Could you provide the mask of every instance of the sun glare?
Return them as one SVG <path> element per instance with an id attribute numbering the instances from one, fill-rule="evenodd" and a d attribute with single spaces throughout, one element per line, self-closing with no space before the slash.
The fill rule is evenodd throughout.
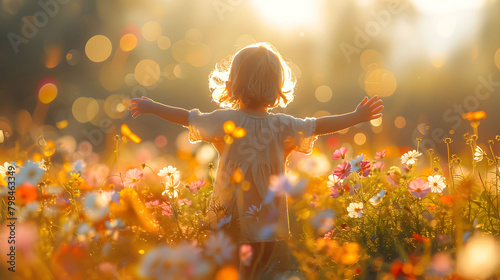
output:
<path id="1" fill-rule="evenodd" d="M 318 23 L 319 16 L 321 5 L 321 0 L 311 0 L 307 1 L 301 0 L 253 0 L 253 4 L 263 19 L 268 22 L 268 23 L 281 28 L 289 28 L 293 27 L 297 28 L 310 27 Z"/>
<path id="2" fill-rule="evenodd" d="M 429 13 L 451 13 L 459 11 L 464 11 L 472 9 L 477 9 L 483 6 L 485 0 L 414 0 L 413 2 L 418 9 L 422 12 Z"/>

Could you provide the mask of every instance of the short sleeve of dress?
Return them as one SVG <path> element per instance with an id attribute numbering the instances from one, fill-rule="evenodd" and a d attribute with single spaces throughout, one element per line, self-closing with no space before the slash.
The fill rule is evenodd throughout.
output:
<path id="1" fill-rule="evenodd" d="M 226 117 L 223 110 L 216 110 L 212 112 L 208 113 L 202 113 L 197 109 L 193 109 L 189 111 L 189 118 L 188 116 L 189 126 L 188 124 L 189 134 L 188 139 L 191 143 L 195 143 L 201 141 L 212 142 L 216 142 L 222 140 L 224 135 L 223 127 Z"/>
<path id="2" fill-rule="evenodd" d="M 315 135 L 316 123 L 316 118 L 307 118 L 303 119 L 283 114 L 279 114 L 282 120 L 282 126 L 284 123 L 284 129 L 285 140 L 284 138 L 285 145 L 285 149 L 292 150 L 308 154 L 311 153 L 315 142 L 317 138 L 317 135 Z"/>

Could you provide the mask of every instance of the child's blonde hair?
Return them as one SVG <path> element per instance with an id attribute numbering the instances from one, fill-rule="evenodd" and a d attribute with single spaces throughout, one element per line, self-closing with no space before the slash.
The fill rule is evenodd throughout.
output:
<path id="1" fill-rule="evenodd" d="M 261 106 L 266 106 L 272 108 L 279 106 L 285 108 L 293 99 L 293 94 L 296 81 L 294 75 L 287 63 L 274 47 L 269 43 L 265 42 L 252 44 L 243 48 L 230 58 L 217 63 L 215 69 L 209 74 L 209 87 L 212 92 L 213 100 L 218 103 L 221 107 L 237 109 L 241 101 L 247 107 L 251 108 Z M 226 86 L 228 80 L 230 85 L 230 91 Z"/>

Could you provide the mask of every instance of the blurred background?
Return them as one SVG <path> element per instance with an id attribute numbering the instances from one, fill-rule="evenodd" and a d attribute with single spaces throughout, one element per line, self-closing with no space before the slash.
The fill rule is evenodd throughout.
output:
<path id="1" fill-rule="evenodd" d="M 487 117 L 479 121 L 479 144 L 500 134 L 500 94 L 500 38 L 498 34 L 500 2 L 493 0 L 414 0 L 410 1 L 346 0 L 181 0 L 97 0 L 93 1 L 63 0 L 1 0 L 0 13 L 0 97 L 0 139 L 5 148 L 37 142 L 40 138 L 55 141 L 66 135 L 74 142 L 90 143 L 91 150 L 102 151 L 113 144 L 113 137 L 121 133 L 134 142 L 146 141 L 160 153 L 172 153 L 187 142 L 186 129 L 166 122 L 154 116 L 142 116 L 134 120 L 127 110 L 129 99 L 145 95 L 159 102 L 188 109 L 197 108 L 205 112 L 217 109 L 208 89 L 208 75 L 217 62 L 250 43 L 264 41 L 272 43 L 289 62 L 298 80 L 295 101 L 285 109 L 273 110 L 303 117 L 346 113 L 354 110 L 363 97 L 377 94 L 383 97 L 385 108 L 383 118 L 320 139 L 318 143 L 328 153 L 340 145 L 349 145 L 373 158 L 375 150 L 386 149 L 389 156 L 399 157 L 405 151 L 416 148 L 416 138 L 421 136 L 420 150 L 434 149 L 441 153 L 447 151 L 442 139 L 450 135 L 455 141 L 451 144 L 453 149 L 466 149 L 462 136 L 466 131 L 472 131 L 469 120 L 464 120 L 461 114 L 483 110 Z"/>

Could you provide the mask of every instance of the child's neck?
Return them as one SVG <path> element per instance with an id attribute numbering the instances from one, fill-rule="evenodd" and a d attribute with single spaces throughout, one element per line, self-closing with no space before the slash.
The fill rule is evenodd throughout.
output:
<path id="1" fill-rule="evenodd" d="M 262 106 L 264 107 L 247 107 L 243 104 L 240 104 L 240 108 L 239 108 L 242 112 L 252 114 L 267 114 L 268 112 L 268 107 Z"/>

